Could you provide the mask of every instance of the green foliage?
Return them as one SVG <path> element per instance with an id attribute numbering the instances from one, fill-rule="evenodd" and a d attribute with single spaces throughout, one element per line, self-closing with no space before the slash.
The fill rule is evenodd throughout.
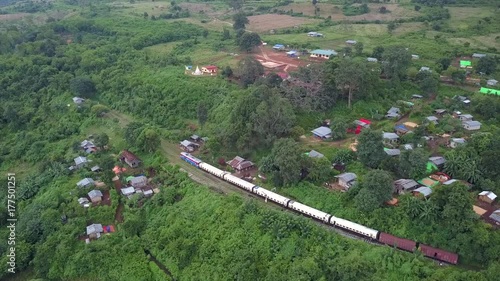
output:
<path id="1" fill-rule="evenodd" d="M 403 151 L 400 156 L 399 167 L 399 174 L 401 178 L 406 178 L 417 179 L 421 178 L 425 175 L 426 171 L 426 167 L 428 160 L 428 154 L 422 149 L 418 148 L 416 149 Z"/>
<path id="2" fill-rule="evenodd" d="M 370 170 L 364 177 L 361 183 L 361 189 L 355 198 L 356 204 L 359 209 L 366 212 L 373 210 L 373 209 L 381 206 L 385 202 L 392 198 L 393 186 L 393 181 L 391 176 L 388 172 L 381 170 Z"/>
<path id="3" fill-rule="evenodd" d="M 287 186 L 295 184 L 301 179 L 301 173 L 305 160 L 305 156 L 300 152 L 300 148 L 296 142 L 292 139 L 279 139 L 274 144 L 271 153 L 262 160 L 261 170 L 265 173 L 270 173 L 275 181 L 275 184 Z"/>
<path id="4" fill-rule="evenodd" d="M 378 58 L 376 59 L 381 60 L 385 51 L 385 48 L 382 46 L 376 46 L 373 50 L 371 57 Z"/>
<path id="5" fill-rule="evenodd" d="M 320 183 L 320 184 L 325 182 L 331 178 L 332 174 L 332 169 L 331 164 L 328 160 L 327 158 L 323 157 L 321 158 L 310 158 L 310 169 L 309 167 L 308 172 L 307 179 L 308 179 L 313 182 Z"/>
<path id="6" fill-rule="evenodd" d="M 342 9 L 344 15 L 347 16 L 353 16 L 365 14 L 370 12 L 370 10 L 367 4 L 365 3 L 358 6 L 348 5 L 344 5 Z"/>
<path id="7" fill-rule="evenodd" d="M 90 98 L 94 96 L 96 92 L 95 84 L 94 83 L 90 78 L 86 77 L 77 77 L 70 80 L 70 88 L 73 92 L 75 94 L 80 97 L 86 98 Z"/>
<path id="8" fill-rule="evenodd" d="M 437 89 L 438 89 L 439 81 L 437 77 L 432 73 L 428 71 L 420 71 L 416 76 L 417 83 L 422 91 L 422 93 L 428 96 L 432 95 L 432 94 L 436 93 Z"/>
<path id="9" fill-rule="evenodd" d="M 360 56 L 361 55 L 362 55 L 364 47 L 364 44 L 361 42 L 356 42 L 358 43 L 354 46 L 355 52 L 356 50 L 356 55 Z"/>
<path id="10" fill-rule="evenodd" d="M 97 117 L 101 117 L 108 112 L 109 112 L 109 109 L 105 106 L 101 104 L 97 104 L 91 107 L 91 109 L 92 113 Z"/>
<path id="11" fill-rule="evenodd" d="M 252 51 L 254 47 L 258 46 L 261 44 L 261 40 L 260 36 L 256 33 L 252 32 L 245 32 L 241 37 L 237 38 L 237 42 L 241 50 L 244 51 L 248 52 Z"/>
<path id="12" fill-rule="evenodd" d="M 156 150 L 157 150 L 161 143 L 161 140 L 156 128 L 147 127 L 142 130 L 137 139 L 136 142 L 137 147 L 139 147 L 142 151 L 151 153 L 152 152 Z"/>
<path id="13" fill-rule="evenodd" d="M 105 133 L 100 133 L 102 134 L 97 134 L 94 139 L 95 143 L 96 146 L 101 148 L 102 149 L 106 146 L 108 145 L 109 141 L 109 136 Z"/>
<path id="14" fill-rule="evenodd" d="M 238 68 L 236 71 L 236 75 L 240 78 L 240 82 L 243 87 L 246 87 L 251 84 L 255 82 L 257 78 L 263 75 L 264 71 L 263 66 L 256 60 L 249 56 L 246 57 L 238 63 Z"/>
<path id="15" fill-rule="evenodd" d="M 349 126 L 346 120 L 345 120 L 338 118 L 332 121 L 330 127 L 332 131 L 332 139 L 337 140 L 343 139 L 346 138 L 347 134 L 347 130 Z"/>
<path id="16" fill-rule="evenodd" d="M 401 46 L 391 46 L 386 48 L 383 55 L 383 60 L 387 62 L 384 66 L 384 73 L 390 78 L 397 77 L 400 79 L 404 79 L 406 74 L 407 69 L 411 62 L 411 55 L 407 49 Z"/>
<path id="17" fill-rule="evenodd" d="M 480 59 L 476 67 L 476 72 L 481 73 L 481 72 L 486 74 L 488 75 L 494 73 L 496 70 L 497 62 L 495 58 L 491 56 L 485 56 L 487 57 L 480 58 Z"/>
<path id="18" fill-rule="evenodd" d="M 337 86 L 343 94 L 347 96 L 348 103 L 348 107 L 351 108 L 351 103 L 354 97 L 354 93 L 367 93 L 370 89 L 373 84 L 378 78 L 374 74 L 368 67 L 366 62 L 360 62 L 355 60 L 345 59 L 339 63 L 338 67 L 334 71 L 335 82 Z"/>
<path id="19" fill-rule="evenodd" d="M 376 131 L 368 129 L 364 129 L 359 135 L 358 139 L 357 152 L 360 162 L 367 166 L 371 168 L 377 168 L 381 163 L 385 159 L 386 155 L 383 148 L 382 135 L 381 131 Z"/>
<path id="20" fill-rule="evenodd" d="M 198 105 L 197 110 L 198 121 L 201 126 L 203 127 L 206 122 L 208 118 L 208 109 L 205 103 L 200 102 Z"/>
<path id="21" fill-rule="evenodd" d="M 241 12 L 240 12 L 233 15 L 233 21 L 234 21 L 233 25 L 233 29 L 236 30 L 244 30 L 247 23 L 248 25 L 249 21 L 245 14 Z"/>

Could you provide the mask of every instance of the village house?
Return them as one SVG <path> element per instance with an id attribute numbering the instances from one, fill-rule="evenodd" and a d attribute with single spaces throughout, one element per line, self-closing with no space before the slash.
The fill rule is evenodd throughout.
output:
<path id="1" fill-rule="evenodd" d="M 102 224 L 93 224 L 88 226 L 87 225 L 86 231 L 89 238 L 90 239 L 97 239 L 101 237 L 101 233 L 103 233 L 104 232 Z"/>
<path id="2" fill-rule="evenodd" d="M 88 195 L 92 203 L 98 203 L 102 201 L 103 194 L 102 193 L 100 190 L 93 190 L 89 192 Z"/>
<path id="3" fill-rule="evenodd" d="M 93 186 L 95 186 L 95 183 L 93 179 L 91 178 L 84 178 L 77 183 L 77 187 L 81 188 L 85 188 Z"/>
<path id="4" fill-rule="evenodd" d="M 97 165 L 96 165 L 92 167 L 91 170 L 93 172 L 100 172 L 101 170 L 101 168 Z"/>
<path id="5" fill-rule="evenodd" d="M 282 44 L 277 44 L 273 46 L 272 49 L 278 51 L 280 51 L 285 50 L 285 46 Z"/>
<path id="6" fill-rule="evenodd" d="M 500 225 L 500 209 L 499 209 L 495 211 L 488 217 L 491 219 L 498 225 Z"/>
<path id="7" fill-rule="evenodd" d="M 312 158 L 323 158 L 324 156 L 324 155 L 314 150 L 312 150 L 306 154 L 308 155 L 308 156 Z"/>
<path id="8" fill-rule="evenodd" d="M 73 97 L 73 102 L 78 105 L 82 105 L 80 104 L 84 103 L 85 99 L 78 97 Z"/>
<path id="9" fill-rule="evenodd" d="M 419 55 L 411 54 L 413 55 L 411 55 L 413 60 L 415 60 L 419 59 Z"/>
<path id="10" fill-rule="evenodd" d="M 389 144 L 394 144 L 398 142 L 399 138 L 399 136 L 397 134 L 393 133 L 385 133 L 384 131 L 383 135 L 383 139 L 384 143 Z"/>
<path id="11" fill-rule="evenodd" d="M 494 79 L 491 79 L 487 80 L 487 85 L 490 86 L 496 86 L 498 83 L 498 81 Z"/>
<path id="12" fill-rule="evenodd" d="M 429 178 L 444 184 L 444 183 L 449 181 L 452 178 L 446 174 L 441 172 L 437 172 L 429 176 Z"/>
<path id="13" fill-rule="evenodd" d="M 195 142 L 199 142 L 201 139 L 199 136 L 194 134 L 194 135 L 191 136 L 190 139 Z"/>
<path id="14" fill-rule="evenodd" d="M 369 57 L 367 59 L 368 62 L 378 62 L 378 59 L 377 58 Z"/>
<path id="15" fill-rule="evenodd" d="M 388 113 L 384 116 L 387 118 L 397 118 L 397 119 L 401 117 L 400 113 L 401 113 L 400 109 L 396 107 L 392 107 L 386 112 Z"/>
<path id="16" fill-rule="evenodd" d="M 143 187 L 147 186 L 148 182 L 148 181 L 147 177 L 143 176 L 136 176 L 138 177 L 127 178 L 127 179 L 131 186 L 137 189 L 139 189 Z"/>
<path id="17" fill-rule="evenodd" d="M 478 121 L 474 121 L 470 120 L 472 121 L 466 121 L 462 122 L 462 127 L 465 129 L 470 131 L 475 130 L 479 130 L 481 127 L 481 123 Z"/>
<path id="18" fill-rule="evenodd" d="M 130 198 L 135 192 L 135 188 L 131 186 L 129 187 L 123 188 L 121 189 L 121 193 L 125 196 L 129 197 Z"/>
<path id="19" fill-rule="evenodd" d="M 307 35 L 311 37 L 323 37 L 323 34 L 316 32 L 308 32 Z"/>
<path id="20" fill-rule="evenodd" d="M 209 74 L 213 74 L 217 73 L 218 70 L 217 66 L 211 65 L 207 65 L 209 66 L 203 66 L 201 69 L 202 72 L 205 73 Z"/>
<path id="21" fill-rule="evenodd" d="M 483 191 L 478 194 L 480 200 L 489 204 L 492 204 L 497 197 L 498 196 L 494 193 L 490 191 Z"/>
<path id="22" fill-rule="evenodd" d="M 226 163 L 232 167 L 232 168 L 238 172 L 240 172 L 248 170 L 254 167 L 255 166 L 253 162 L 244 159 L 244 158 L 237 156 L 231 160 Z"/>
<path id="23" fill-rule="evenodd" d="M 292 50 L 287 52 L 286 51 L 286 55 L 289 57 L 297 57 L 298 52 L 296 50 Z"/>
<path id="24" fill-rule="evenodd" d="M 402 124 L 404 125 L 408 128 L 412 130 L 413 129 L 417 128 L 418 126 L 419 125 L 413 122 L 406 122 Z"/>
<path id="25" fill-rule="evenodd" d="M 413 99 L 421 99 L 424 97 L 422 95 L 414 94 L 412 96 Z"/>
<path id="26" fill-rule="evenodd" d="M 321 58 L 328 59 L 332 56 L 336 56 L 337 54 L 338 53 L 333 50 L 322 50 L 318 49 L 311 52 L 310 53 L 310 57 L 313 58 Z"/>
<path id="27" fill-rule="evenodd" d="M 80 146 L 85 152 L 89 154 L 97 151 L 97 148 L 92 141 L 85 140 L 81 142 Z"/>
<path id="28" fill-rule="evenodd" d="M 439 115 L 444 115 L 442 114 L 446 113 L 447 110 L 445 109 L 437 109 L 433 111 L 435 112 L 435 113 Z"/>
<path id="29" fill-rule="evenodd" d="M 421 185 L 417 183 L 417 182 L 411 179 L 401 179 L 394 181 L 394 193 L 399 194 L 403 194 L 407 192 L 410 192 L 416 189 Z"/>
<path id="30" fill-rule="evenodd" d="M 434 164 L 437 168 L 441 169 L 446 161 L 444 157 L 440 156 L 435 156 L 433 157 L 429 157 L 429 161 Z"/>
<path id="31" fill-rule="evenodd" d="M 83 197 L 82 197 L 78 199 L 78 203 L 84 207 L 88 207 L 90 206 L 89 204 L 89 200 L 87 198 Z"/>
<path id="32" fill-rule="evenodd" d="M 394 129 L 396 133 L 400 136 L 401 136 L 411 131 L 409 130 L 411 129 L 407 128 L 404 124 L 398 124 L 400 125 L 396 125 Z"/>
<path id="33" fill-rule="evenodd" d="M 356 174 L 352 173 L 344 173 L 334 177 L 338 179 L 338 184 L 343 187 L 346 191 L 350 189 L 352 186 L 356 184 L 356 180 L 357 178 Z"/>
<path id="34" fill-rule="evenodd" d="M 476 53 L 475 52 L 472 56 L 472 58 L 480 59 L 481 58 L 486 57 L 486 54 Z"/>
<path id="35" fill-rule="evenodd" d="M 132 168 L 136 168 L 140 165 L 141 161 L 140 160 L 136 155 L 131 152 L 127 150 L 123 150 L 121 154 L 120 161 L 124 162 L 130 166 Z"/>
<path id="36" fill-rule="evenodd" d="M 357 41 L 353 40 L 347 40 L 345 43 L 348 45 L 353 45 L 357 44 Z"/>
<path id="37" fill-rule="evenodd" d="M 465 139 L 463 138 L 452 138 L 449 144 L 449 147 L 454 148 L 459 147 L 457 146 L 465 145 L 466 143 Z"/>
<path id="38" fill-rule="evenodd" d="M 390 149 L 384 148 L 385 153 L 389 156 L 393 157 L 394 156 L 399 156 L 401 153 L 402 152 L 398 149 Z"/>
<path id="39" fill-rule="evenodd" d="M 426 121 L 429 123 L 433 123 L 437 125 L 438 123 L 438 118 L 434 116 L 428 116 L 427 118 L 426 116 Z"/>
<path id="40" fill-rule="evenodd" d="M 429 187 L 425 186 L 421 186 L 413 191 L 414 196 L 419 196 L 426 197 L 430 196 L 431 193 L 432 195 L 432 191 Z"/>
<path id="41" fill-rule="evenodd" d="M 196 150 L 199 146 L 199 145 L 193 142 L 186 140 L 184 140 L 180 142 L 180 148 L 185 151 L 190 152 L 192 152 Z"/>
<path id="42" fill-rule="evenodd" d="M 430 68 L 428 67 L 423 66 L 424 67 L 420 67 L 422 68 L 418 71 L 422 72 L 425 71 L 432 72 Z"/>
<path id="43" fill-rule="evenodd" d="M 332 132 L 330 128 L 322 126 L 317 128 L 312 131 L 311 131 L 315 137 L 323 139 L 328 139 L 332 137 L 331 134 Z"/>
<path id="44" fill-rule="evenodd" d="M 90 161 L 85 157 L 80 156 L 74 159 L 75 164 L 75 168 L 81 168 L 88 164 Z"/>
<path id="45" fill-rule="evenodd" d="M 461 121 L 471 121 L 473 118 L 474 117 L 470 114 L 459 114 L 458 117 Z"/>

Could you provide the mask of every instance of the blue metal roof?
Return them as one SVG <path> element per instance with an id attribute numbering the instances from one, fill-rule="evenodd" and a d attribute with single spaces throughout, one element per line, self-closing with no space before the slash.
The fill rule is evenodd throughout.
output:
<path id="1" fill-rule="evenodd" d="M 277 44 L 272 47 L 274 48 L 281 48 L 285 46 L 282 44 Z"/>
<path id="2" fill-rule="evenodd" d="M 333 50 L 323 50 L 317 49 L 319 50 L 315 50 L 311 52 L 311 54 L 320 55 L 328 55 L 326 56 L 334 55 L 338 55 L 336 54 L 338 53 Z"/>

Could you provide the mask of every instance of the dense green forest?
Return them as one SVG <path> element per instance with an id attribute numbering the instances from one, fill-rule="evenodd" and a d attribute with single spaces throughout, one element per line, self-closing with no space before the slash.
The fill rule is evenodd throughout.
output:
<path id="1" fill-rule="evenodd" d="M 26 1 L 13 7 L 3 0 L 4 13 L 23 12 L 34 13 L 67 8 L 75 14 L 36 25 L 21 21 L 0 23 L 0 169 L 3 174 L 15 173 L 17 208 L 16 272 L 44 280 L 238 280 L 495 280 L 500 274 L 500 232 L 479 219 L 472 210 L 473 196 L 483 189 L 500 193 L 500 174 L 497 168 L 500 100 L 495 96 L 474 94 L 477 89 L 467 84 L 466 75 L 477 77 L 499 77 L 497 50 L 490 48 L 488 57 L 475 62 L 472 74 L 451 65 L 452 59 L 475 51 L 469 44 L 453 45 L 440 37 L 425 39 L 419 31 L 398 37 L 390 44 L 372 39 L 378 46 L 345 48 L 338 52 L 346 55 L 322 63 L 298 68 L 286 82 L 275 74 L 265 75 L 262 66 L 250 55 L 244 55 L 261 38 L 244 31 L 246 14 L 235 14 L 234 19 L 243 19 L 240 26 L 214 29 L 167 16 L 158 19 L 141 13 L 123 16 L 105 4 L 86 5 L 61 0 L 50 4 Z M 194 133 L 210 136 L 201 158 L 212 163 L 238 155 L 251 158 L 270 179 L 264 186 L 313 207 L 379 230 L 458 253 L 460 257 L 460 266 L 441 266 L 422 256 L 343 237 L 332 229 L 236 191 L 223 195 L 194 182 L 176 166 L 169 145 Z M 428 175 L 425 167 L 431 148 L 422 141 L 423 136 L 445 134 L 468 138 L 467 146 L 453 150 L 440 146 L 434 150 L 447 158 L 444 172 L 473 184 L 472 190 L 461 184 L 440 188 L 427 201 L 401 195 L 398 208 L 383 205 L 393 195 L 387 183 L 396 178 L 420 178 Z M 420 122 L 438 108 L 466 111 L 482 122 L 481 134 L 470 135 L 450 116 L 405 136 L 403 141 L 424 146 L 391 158 L 382 153 L 381 131 L 393 131 L 394 122 L 383 118 L 386 110 L 397 103 L 409 119 Z M 153 181 L 162 191 L 149 200 L 121 197 L 112 186 L 110 169 L 117 164 L 117 155 L 124 149 L 135 150 L 144 162 L 141 173 L 150 167 L 157 171 Z M 351 122 L 360 117 L 374 119 L 374 129 L 361 132 L 356 154 L 343 146 L 304 143 L 301 136 L 330 118 L 336 141 L 354 137 L 345 133 Z M 84 209 L 76 200 L 87 193 L 76 188 L 76 183 L 84 177 L 96 177 L 105 182 L 111 197 L 111 205 Z M 184 73 L 185 66 L 198 64 L 214 54 L 242 51 L 241 58 L 224 60 L 220 77 L 192 77 Z M 96 174 L 87 170 L 69 171 L 74 158 L 82 154 L 78 144 L 92 134 L 96 135 L 102 150 L 88 157 L 105 170 Z M 346 193 L 333 192 L 320 186 L 338 173 L 330 168 L 332 163 L 343 163 L 360 178 L 360 184 Z M 114 224 L 117 231 L 88 244 L 79 239 L 91 223 Z M 1 237 L 9 237 L 7 204 L 0 205 Z M 426 41 L 415 47 L 424 57 L 424 62 L 412 61 L 405 42 Z M 488 35 L 495 31 L 498 18 L 481 21 L 478 34 Z M 411 108 L 400 103 L 416 92 L 425 97 Z M 318 160 L 305 157 L 304 152 L 315 148 L 329 159 Z M 9 245 L 3 241 L 0 245 L 1 263 L 7 265 Z M 455 99 L 458 94 L 472 99 L 472 105 L 466 108 Z M 453 77 L 454 86 L 439 84 L 440 74 Z M 430 30 L 435 24 L 448 28 L 447 19 L 440 18 L 427 24 Z M 411 1 L 423 5 L 447 5 L 449 1 Z M 365 61 L 368 56 L 388 62 L 375 66 Z M 424 64 L 433 67 L 433 73 L 417 71 Z M 71 100 L 75 96 L 86 98 L 79 107 Z M 331 28 L 331 20 L 326 20 L 315 27 Z M 7 189 L 1 188 L 1 202 L 7 202 Z M 123 223 L 117 219 L 117 207 L 123 208 Z M 174 3 L 166 3 L 174 12 L 183 10 Z M 7 176 L 0 180 L 2 186 L 7 186 Z M 469 4 L 465 1 L 452 1 L 457 4 Z M 467 36 L 474 27 L 461 33 Z M 2 271 L 0 278 L 10 274 Z"/>

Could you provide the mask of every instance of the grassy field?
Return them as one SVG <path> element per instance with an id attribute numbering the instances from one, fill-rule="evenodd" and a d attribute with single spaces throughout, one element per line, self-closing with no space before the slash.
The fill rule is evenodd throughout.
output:
<path id="1" fill-rule="evenodd" d="M 486 17 L 495 16 L 495 10 L 491 8 L 487 7 L 474 8 L 466 7 L 447 7 L 450 13 L 451 17 L 449 21 L 451 26 L 457 29 L 464 30 L 468 28 L 472 25 L 476 23 L 480 19 Z"/>

